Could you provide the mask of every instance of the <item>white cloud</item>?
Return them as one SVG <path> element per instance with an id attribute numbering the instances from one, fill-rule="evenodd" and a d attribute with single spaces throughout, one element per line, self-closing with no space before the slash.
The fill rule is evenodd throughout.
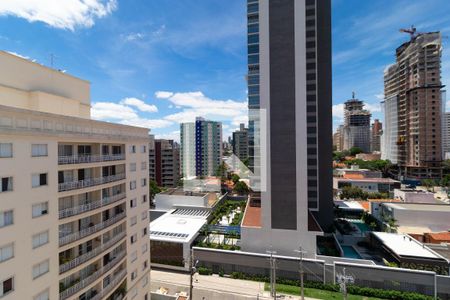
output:
<path id="1" fill-rule="evenodd" d="M 380 112 L 381 112 L 381 104 L 379 103 L 365 103 L 365 109 L 369 110 L 371 113 Z"/>
<path id="2" fill-rule="evenodd" d="M 148 112 L 149 110 L 153 113 L 153 106 L 149 105 L 138 99 L 134 98 L 126 98 L 119 102 L 121 103 L 105 102 L 98 102 L 93 104 L 91 110 L 91 116 L 93 119 L 105 121 L 113 121 L 121 124 L 133 126 L 149 128 L 149 129 L 164 128 L 173 125 L 172 121 L 161 119 L 152 119 L 141 117 L 136 110 L 130 106 L 137 107 L 141 111 Z"/>
<path id="3" fill-rule="evenodd" d="M 165 99 L 170 98 L 173 94 L 172 92 L 162 91 L 157 91 L 155 94 L 156 97 L 160 99 Z"/>
<path id="4" fill-rule="evenodd" d="M 106 120 L 110 119 L 117 120 L 130 119 L 139 118 L 135 110 L 128 106 L 121 104 L 114 103 L 110 102 L 98 102 L 93 104 L 91 110 L 91 114 L 92 118 L 99 120 Z"/>
<path id="5" fill-rule="evenodd" d="M 332 112 L 333 118 L 337 119 L 340 123 L 341 122 L 344 120 L 344 107 L 345 107 L 343 103 L 339 104 L 336 104 L 332 106 Z"/>
<path id="6" fill-rule="evenodd" d="M 23 18 L 30 22 L 40 21 L 45 23 L 52 27 L 74 31 L 77 27 L 83 27 L 88 28 L 93 26 L 96 19 L 104 17 L 112 13 L 117 7 L 117 0 L 31 0 L 2 0 L 0 3 L 0 16 L 7 15 Z"/>
<path id="7" fill-rule="evenodd" d="M 212 99 L 206 96 L 201 91 L 194 92 L 176 93 L 164 91 L 155 92 L 155 96 L 160 99 L 165 99 L 178 108 L 182 108 L 182 111 L 166 116 L 165 119 L 170 121 L 182 123 L 187 122 L 193 122 L 197 116 L 201 116 L 211 120 L 222 121 L 230 121 L 233 125 L 237 126 L 241 123 L 247 122 L 247 117 L 248 113 L 247 106 L 247 102 L 241 102 L 233 100 L 220 100 Z"/>
<path id="8" fill-rule="evenodd" d="M 122 36 L 125 41 L 130 41 L 128 42 L 139 40 L 141 40 L 146 36 L 142 33 L 131 33 L 127 35 Z"/>
<path id="9" fill-rule="evenodd" d="M 156 106 L 147 104 L 142 100 L 135 98 L 126 98 L 122 100 L 121 103 L 129 106 L 133 106 L 140 110 L 140 111 L 147 112 L 157 112 L 158 110 Z"/>
<path id="10" fill-rule="evenodd" d="M 180 142 L 180 131 L 178 130 L 167 133 L 160 134 L 156 134 L 155 137 L 155 138 L 160 139 L 166 139 L 173 140 L 177 142 Z"/>
<path id="11" fill-rule="evenodd" d="M 173 123 L 167 120 L 159 119 L 150 119 L 138 117 L 136 118 L 125 119 L 118 122 L 125 125 L 127 125 L 141 127 L 152 129 L 163 128 L 167 127 L 172 125 Z"/>

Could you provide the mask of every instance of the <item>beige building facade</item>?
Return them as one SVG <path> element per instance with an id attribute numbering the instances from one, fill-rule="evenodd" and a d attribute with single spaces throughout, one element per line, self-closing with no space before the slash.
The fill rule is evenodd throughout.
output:
<path id="1" fill-rule="evenodd" d="M 0 149 L 0 176 L 1 180 L 0 199 L 0 298 L 41 300 L 50 299 L 117 299 L 122 296 L 128 299 L 149 299 L 149 284 L 150 276 L 148 226 L 148 129 L 89 120 L 89 83 L 71 76 L 14 56 L 0 52 Z M 21 76 L 14 77 L 13 72 L 21 72 Z"/>

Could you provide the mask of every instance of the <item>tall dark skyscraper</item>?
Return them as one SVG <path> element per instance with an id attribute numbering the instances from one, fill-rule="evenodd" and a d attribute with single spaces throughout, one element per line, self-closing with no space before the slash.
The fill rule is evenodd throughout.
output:
<path id="1" fill-rule="evenodd" d="M 250 166 L 255 174 L 252 187 L 261 187 L 260 193 L 252 195 L 252 206 L 260 206 L 260 222 L 254 226 L 245 226 L 249 223 L 244 220 L 243 233 L 243 250 L 264 251 L 271 246 L 280 253 L 292 255 L 292 250 L 300 245 L 312 254 L 315 253 L 316 237 L 332 223 L 332 157 L 331 44 L 331 4 L 329 0 L 248 0 L 248 58 L 249 144 Z"/>

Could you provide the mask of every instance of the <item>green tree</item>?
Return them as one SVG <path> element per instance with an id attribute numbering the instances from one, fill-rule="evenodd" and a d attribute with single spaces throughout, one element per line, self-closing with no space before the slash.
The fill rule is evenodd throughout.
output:
<path id="1" fill-rule="evenodd" d="M 363 152 L 363 150 L 359 147 L 353 147 L 348 151 L 350 151 L 350 155 L 352 156 L 356 156 L 355 155 Z"/>
<path id="2" fill-rule="evenodd" d="M 435 181 L 432 179 L 423 179 L 422 181 L 422 185 L 424 185 L 427 189 L 429 192 L 431 189 L 433 193 L 434 191 L 434 186 L 436 185 L 436 181 Z"/>
<path id="3" fill-rule="evenodd" d="M 234 186 L 233 191 L 241 195 L 246 194 L 249 192 L 249 189 L 246 183 L 242 181 L 238 181 Z"/>
<path id="4" fill-rule="evenodd" d="M 365 200 L 368 199 L 369 195 L 368 193 L 357 187 L 349 186 L 344 186 L 341 190 L 340 198 L 343 199 L 352 199 L 350 198 L 357 199 L 361 199 Z"/>
<path id="5" fill-rule="evenodd" d="M 235 185 L 240 179 L 240 178 L 237 174 L 233 174 L 231 178 L 231 179 Z"/>
<path id="6" fill-rule="evenodd" d="M 216 176 L 221 178 L 222 181 L 225 181 L 227 178 L 227 168 L 225 162 L 222 162 L 217 168 L 216 172 Z"/>
<path id="7" fill-rule="evenodd" d="M 151 180 L 150 181 L 149 185 L 150 199 L 152 199 L 153 200 L 155 195 L 161 192 L 162 191 L 160 187 L 158 187 L 157 183 L 155 181 Z"/>

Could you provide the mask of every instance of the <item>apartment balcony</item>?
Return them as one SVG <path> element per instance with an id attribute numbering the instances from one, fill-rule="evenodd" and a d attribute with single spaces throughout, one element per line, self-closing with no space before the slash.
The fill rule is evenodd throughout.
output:
<path id="1" fill-rule="evenodd" d="M 101 177 L 69 182 L 59 183 L 58 187 L 58 191 L 60 192 L 67 191 L 84 188 L 103 184 L 116 181 L 122 180 L 126 177 L 125 173 L 119 173 L 119 174 Z"/>
<path id="2" fill-rule="evenodd" d="M 93 234 L 98 232 L 108 227 L 125 218 L 126 214 L 125 212 L 122 212 L 107 220 L 99 223 L 95 225 L 84 229 L 77 232 L 71 233 L 67 235 L 63 236 L 59 238 L 59 246 L 63 246 Z"/>
<path id="3" fill-rule="evenodd" d="M 81 205 L 64 209 L 63 210 L 59 210 L 59 219 L 61 219 L 81 214 L 85 212 L 91 211 L 110 204 L 121 200 L 125 198 L 127 194 L 123 193 L 122 193 L 109 197 L 103 198 L 103 199 L 86 204 Z"/>
<path id="4" fill-rule="evenodd" d="M 63 156 L 59 156 L 58 159 L 58 165 L 75 164 L 91 163 L 104 162 L 113 161 L 124 160 L 125 158 L 125 154 L 116 154 L 112 155 L 83 155 Z"/>
<path id="5" fill-rule="evenodd" d="M 80 291 L 85 288 L 91 284 L 96 280 L 106 273 L 119 263 L 126 255 L 126 251 L 123 250 L 114 258 L 110 261 L 104 266 L 83 279 L 82 279 L 69 287 L 60 292 L 59 297 L 60 300 L 66 299 Z"/>
<path id="6" fill-rule="evenodd" d="M 98 294 L 89 300 L 97 300 L 101 299 L 105 297 L 112 291 L 116 288 L 118 284 L 122 282 L 125 277 L 126 277 L 127 271 L 128 270 L 124 269 L 120 271 L 119 272 L 119 273 L 114 276 L 111 281 L 109 285 L 104 288 L 101 293 Z"/>
<path id="7" fill-rule="evenodd" d="M 59 266 L 59 273 L 61 274 L 78 266 L 86 262 L 95 257 L 115 244 L 126 236 L 126 232 L 124 231 L 123 231 L 112 238 L 100 246 L 93 249 L 93 250 L 75 258 L 74 259 Z"/>

